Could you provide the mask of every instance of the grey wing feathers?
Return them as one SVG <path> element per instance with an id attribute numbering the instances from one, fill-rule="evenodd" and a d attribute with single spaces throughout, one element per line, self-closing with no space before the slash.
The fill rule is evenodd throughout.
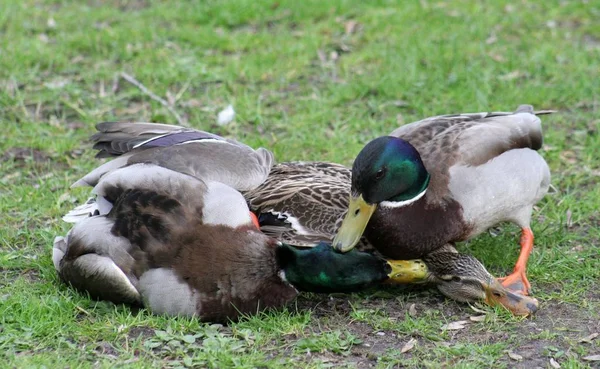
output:
<path id="1" fill-rule="evenodd" d="M 150 123 L 124 123 L 106 122 L 98 125 L 99 132 L 92 137 L 101 156 L 118 156 L 117 158 L 102 165 L 79 180 L 73 186 L 89 185 L 94 187 L 103 175 L 119 168 L 137 163 L 150 163 L 208 181 L 219 181 L 240 191 L 254 188 L 265 180 L 273 164 L 273 154 L 264 148 L 254 149 L 242 143 L 205 132 L 174 126 Z"/>
<path id="2" fill-rule="evenodd" d="M 513 112 L 470 113 L 432 117 L 403 126 L 393 131 L 390 135 L 399 137 L 411 143 L 419 152 L 426 167 L 432 176 L 428 192 L 428 202 L 441 203 L 448 195 L 449 168 L 454 165 L 466 165 L 477 166 L 485 163 L 506 151 L 519 148 L 529 148 L 535 150 L 541 148 L 543 140 L 542 136 L 541 119 L 536 115 L 549 114 L 553 111 L 543 111 L 535 112 L 531 105 L 521 105 Z"/>
<path id="3" fill-rule="evenodd" d="M 153 123 L 106 122 L 103 122 L 96 125 L 97 132 L 90 139 L 95 143 L 93 148 L 98 150 L 96 157 L 100 158 L 121 155 L 130 151 L 140 144 L 154 138 L 175 133 L 193 131 L 193 130 L 179 126 Z"/>

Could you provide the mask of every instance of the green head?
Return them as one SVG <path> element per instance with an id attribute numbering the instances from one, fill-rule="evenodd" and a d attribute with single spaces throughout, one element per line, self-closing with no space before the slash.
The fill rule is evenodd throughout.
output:
<path id="1" fill-rule="evenodd" d="M 306 249 L 300 249 L 284 244 L 277 247 L 277 261 L 280 267 L 285 273 L 286 280 L 301 291 L 325 293 L 336 292 L 349 292 L 356 291 L 388 279 L 388 274 L 392 273 L 392 267 L 384 260 L 373 255 L 355 250 L 346 254 L 342 254 L 334 250 L 330 244 L 321 242 L 317 247 Z"/>
<path id="2" fill-rule="evenodd" d="M 334 247 L 339 251 L 346 252 L 352 249 L 359 241 L 361 236 L 378 204 L 385 203 L 390 206 L 399 207 L 408 205 L 417 200 L 424 195 L 430 180 L 430 176 L 425 167 L 417 150 L 408 142 L 396 137 L 388 136 L 382 136 L 368 143 L 361 151 L 353 163 L 351 194 L 348 211 L 338 232 L 333 242 Z"/>

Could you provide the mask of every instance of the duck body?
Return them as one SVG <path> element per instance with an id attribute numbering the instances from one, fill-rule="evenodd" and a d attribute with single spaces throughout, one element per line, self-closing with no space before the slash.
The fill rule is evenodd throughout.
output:
<path id="1" fill-rule="evenodd" d="M 281 241 L 300 246 L 311 247 L 320 242 L 330 242 L 341 223 L 348 205 L 350 191 L 351 169 L 339 164 L 323 162 L 285 162 L 274 165 L 265 181 L 254 189 L 243 192 L 251 210 L 258 215 L 260 227 L 262 231 Z M 363 242 L 358 248 L 362 250 L 370 247 Z"/>
<path id="2" fill-rule="evenodd" d="M 421 258 L 447 243 L 465 241 L 504 221 L 512 222 L 523 228 L 529 227 L 533 206 L 547 193 L 550 182 L 550 173 L 547 162 L 533 149 L 522 148 L 508 151 L 479 166 L 457 166 L 449 169 L 448 198 L 441 202 L 431 201 L 427 193 L 420 199 L 406 207 L 397 207 L 379 206 L 372 216 L 365 231 L 366 238 L 379 252 L 388 257 L 398 259 Z"/>
<path id="3" fill-rule="evenodd" d="M 299 290 L 316 292 L 355 291 L 388 279 L 393 266 L 379 257 L 359 252 L 348 255 L 337 253 L 330 245 L 322 244 L 307 250 L 296 249 L 260 232 L 254 223 L 246 201 L 238 189 L 252 188 L 259 177 L 268 175 L 272 163 L 270 152 L 263 149 L 255 150 L 233 141 L 195 137 L 193 154 L 202 153 L 191 166 L 181 169 L 179 160 L 170 160 L 171 155 L 180 149 L 172 139 L 167 147 L 157 146 L 130 151 L 125 157 L 127 161 L 107 162 L 76 183 L 94 186 L 95 199 L 74 210 L 67 218 L 75 224 L 66 236 L 54 239 L 53 262 L 62 280 L 98 299 L 141 305 L 158 314 L 194 316 L 207 321 L 224 321 L 266 309 L 282 307 L 296 296 Z M 228 160 L 237 154 L 242 154 L 244 162 Z M 113 125 L 103 125 L 104 129 L 113 129 Z M 173 165 L 178 171 L 169 169 L 167 165 Z"/>
<path id="4" fill-rule="evenodd" d="M 485 113 L 450 115 L 430 118 L 400 127 L 387 136 L 380 137 L 368 143 L 359 154 L 353 165 L 350 207 L 333 242 L 340 252 L 350 250 L 363 233 L 371 244 L 387 258 L 417 258 L 425 256 L 446 244 L 468 239 L 503 221 L 511 221 L 522 228 L 521 253 L 514 272 L 506 281 L 506 285 L 526 294 L 530 287 L 523 271 L 533 244 L 530 222 L 533 206 L 547 193 L 550 183 L 550 172 L 547 163 L 536 151 L 542 147 L 541 122 L 538 115 L 548 112 L 535 112 L 530 105 L 521 105 L 514 113 Z"/>

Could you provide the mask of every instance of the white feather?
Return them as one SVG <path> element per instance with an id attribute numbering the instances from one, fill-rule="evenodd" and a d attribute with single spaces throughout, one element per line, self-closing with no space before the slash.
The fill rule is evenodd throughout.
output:
<path id="1" fill-rule="evenodd" d="M 240 192 L 226 185 L 219 182 L 208 182 L 206 191 L 203 198 L 204 202 L 203 217 L 203 223 L 215 225 L 224 225 L 236 228 L 243 225 L 251 224 L 250 212 L 245 199 Z"/>
<path id="2" fill-rule="evenodd" d="M 162 268 L 158 268 L 149 270 L 140 277 L 139 284 L 139 290 L 145 304 L 152 312 L 160 314 L 179 315 L 191 316 L 200 313 L 200 306 L 198 293 L 193 289 L 170 269 Z"/>
<path id="3" fill-rule="evenodd" d="M 218 126 L 223 126 L 229 124 L 235 117 L 235 111 L 232 105 L 230 104 L 223 110 L 218 113 L 217 122 Z"/>

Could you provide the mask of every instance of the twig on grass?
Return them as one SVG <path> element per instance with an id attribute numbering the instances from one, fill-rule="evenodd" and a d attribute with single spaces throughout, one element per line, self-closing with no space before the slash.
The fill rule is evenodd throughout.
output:
<path id="1" fill-rule="evenodd" d="M 75 308 L 86 315 L 90 316 L 91 314 L 91 313 L 81 307 L 77 305 L 76 304 Z"/>
<path id="2" fill-rule="evenodd" d="M 174 116 L 177 121 L 179 125 L 187 125 L 183 119 L 169 103 L 165 100 L 151 91 L 140 82 L 132 76 L 122 71 L 119 76 L 135 86 L 141 91 L 152 99 L 158 102 L 162 105 Z"/>

